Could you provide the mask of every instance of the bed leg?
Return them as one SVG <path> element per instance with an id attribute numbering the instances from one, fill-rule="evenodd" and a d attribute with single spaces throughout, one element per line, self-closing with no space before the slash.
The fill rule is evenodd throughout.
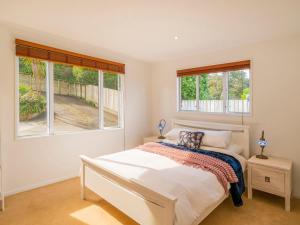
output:
<path id="1" fill-rule="evenodd" d="M 82 161 L 81 166 L 81 200 L 85 200 L 85 165 Z"/>
<path id="2" fill-rule="evenodd" d="M 170 225 L 174 225 L 175 211 L 175 203 L 172 203 L 168 205 L 165 209 L 166 210 L 164 214 L 165 214 L 165 223 L 163 224 Z"/>

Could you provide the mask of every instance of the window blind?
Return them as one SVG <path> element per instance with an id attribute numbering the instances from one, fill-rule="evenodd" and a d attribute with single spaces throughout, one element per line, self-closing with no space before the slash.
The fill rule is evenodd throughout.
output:
<path id="1" fill-rule="evenodd" d="M 238 70 L 249 69 L 250 67 L 250 60 L 246 60 L 244 61 L 234 62 L 221 64 L 215 65 L 206 66 L 193 68 L 187 69 L 177 70 L 177 75 L 178 77 L 187 76 L 200 75 L 209 73 L 213 73 L 231 71 Z"/>
<path id="2" fill-rule="evenodd" d="M 55 48 L 35 43 L 18 39 L 15 40 L 16 48 L 16 55 L 21 56 L 41 59 L 44 60 L 68 64 L 85 67 L 111 72 L 115 72 L 121 74 L 125 74 L 125 64 L 120 63 L 98 58 L 93 57 L 68 51 Z"/>

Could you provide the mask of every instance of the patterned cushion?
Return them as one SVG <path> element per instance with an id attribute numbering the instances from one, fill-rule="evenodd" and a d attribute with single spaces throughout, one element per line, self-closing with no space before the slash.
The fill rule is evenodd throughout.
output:
<path id="1" fill-rule="evenodd" d="M 179 135 L 179 139 L 178 143 L 179 145 L 187 147 L 193 149 L 200 149 L 200 148 L 204 134 L 203 132 L 198 132 L 184 131 L 180 131 Z"/>

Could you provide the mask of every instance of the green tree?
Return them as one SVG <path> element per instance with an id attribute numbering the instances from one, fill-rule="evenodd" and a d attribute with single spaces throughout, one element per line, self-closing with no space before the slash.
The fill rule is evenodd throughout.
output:
<path id="1" fill-rule="evenodd" d="M 249 95 L 249 88 L 245 88 L 243 91 L 243 93 L 241 97 L 242 100 L 247 100 L 247 99 Z"/>
<path id="2" fill-rule="evenodd" d="M 195 100 L 196 98 L 196 77 L 194 76 L 183 76 L 185 77 L 181 77 L 181 99 L 186 100 Z"/>
<path id="3" fill-rule="evenodd" d="M 114 73 L 109 72 L 105 72 L 104 75 L 104 87 L 107 88 L 111 89 L 118 90 L 118 75 Z"/>
<path id="4" fill-rule="evenodd" d="M 42 61 L 38 59 L 34 58 L 22 57 L 20 57 L 19 69 L 20 73 L 22 73 L 26 75 L 30 75 L 33 77 L 37 91 L 40 93 L 42 90 L 42 83 L 46 76 L 46 64 Z"/>
<path id="5" fill-rule="evenodd" d="M 206 86 L 203 87 L 203 91 L 202 91 L 200 82 L 200 95 L 201 97 L 201 92 L 204 92 L 203 94 L 205 98 L 201 99 L 204 100 L 217 100 L 221 99 L 222 94 L 223 90 L 223 76 L 221 76 L 217 74 L 210 74 L 205 76 L 202 78 L 206 80 L 205 81 Z M 202 79 L 201 77 L 200 79 Z"/>
<path id="6" fill-rule="evenodd" d="M 61 80 L 65 81 L 69 83 L 75 83 L 76 81 L 75 77 L 73 75 L 73 67 L 72 65 L 60 64 L 56 64 L 58 63 L 54 64 L 54 79 L 57 80 Z"/>
<path id="7" fill-rule="evenodd" d="M 31 63 L 27 58 L 21 57 L 19 59 L 19 73 L 26 75 L 31 75 L 31 76 L 33 75 L 32 71 L 32 67 Z"/>
<path id="8" fill-rule="evenodd" d="M 229 87 L 228 95 L 229 99 L 241 99 L 245 98 L 246 100 L 247 96 L 245 95 L 249 95 L 249 79 L 246 75 L 246 72 L 242 70 L 237 70 L 239 71 L 231 71 L 229 74 L 229 78 L 228 89 Z"/>
<path id="9" fill-rule="evenodd" d="M 81 84 L 88 85 L 98 85 L 98 71 L 96 70 L 91 69 L 82 67 L 74 66 L 72 71 L 73 75 L 74 76 L 76 81 Z"/>
<path id="10" fill-rule="evenodd" d="M 204 74 L 200 76 L 200 82 L 199 87 L 200 85 L 199 89 L 200 87 L 200 100 L 204 100 L 208 99 L 209 95 L 208 80 L 208 74 Z"/>

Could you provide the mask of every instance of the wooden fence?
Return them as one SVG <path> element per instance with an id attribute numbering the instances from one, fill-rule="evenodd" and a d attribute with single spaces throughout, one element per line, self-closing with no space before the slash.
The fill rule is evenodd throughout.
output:
<path id="1" fill-rule="evenodd" d="M 95 85 L 85 85 L 78 83 L 71 84 L 67 82 L 60 80 L 54 80 L 54 94 L 66 96 L 72 96 L 84 99 L 87 101 L 92 102 L 97 106 L 99 102 L 99 87 Z M 119 98 L 120 94 L 119 91 L 107 88 L 103 88 L 103 97 L 104 101 L 103 104 L 104 108 L 113 113 L 117 113 L 119 110 Z M 25 75 L 20 74 L 19 85 L 24 85 L 29 87 L 33 90 L 39 90 L 45 93 L 46 89 L 46 84 L 45 80 L 43 80 L 36 82 L 31 76 Z"/>
<path id="2" fill-rule="evenodd" d="M 200 100 L 199 103 L 199 107 L 201 112 L 223 112 L 224 105 L 224 101 L 222 100 Z M 248 100 L 228 100 L 228 112 L 246 112 L 244 113 L 250 112 L 250 104 Z M 182 100 L 181 103 L 181 110 L 197 110 L 196 106 L 197 104 L 196 100 Z"/>

